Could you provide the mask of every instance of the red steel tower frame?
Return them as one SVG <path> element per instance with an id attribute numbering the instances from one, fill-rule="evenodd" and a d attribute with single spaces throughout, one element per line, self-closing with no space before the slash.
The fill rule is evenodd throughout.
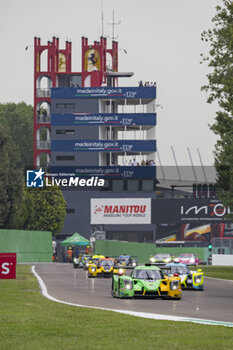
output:
<path id="1" fill-rule="evenodd" d="M 101 36 L 100 41 L 94 41 L 93 45 L 88 44 L 88 38 L 82 37 L 82 73 L 71 73 L 71 65 L 72 43 L 68 41 L 66 41 L 65 49 L 59 49 L 59 38 L 53 37 L 52 41 L 48 41 L 46 45 L 41 45 L 41 39 L 35 36 L 34 41 L 34 144 L 33 148 L 34 152 L 34 168 L 38 167 L 40 162 L 39 158 L 42 153 L 47 154 L 47 158 L 50 158 L 51 151 L 50 148 L 50 142 L 49 138 L 46 143 L 39 140 L 39 130 L 44 127 L 47 128 L 47 134 L 50 133 L 51 127 L 51 117 L 50 110 L 46 112 L 46 115 L 41 114 L 41 104 L 44 102 L 51 107 L 51 87 L 59 87 L 59 75 L 67 75 L 78 74 L 82 76 L 82 87 L 97 87 L 107 84 L 108 71 L 113 72 L 118 72 L 118 44 L 116 41 L 112 41 L 112 48 L 107 50 L 107 39 Z M 43 71 L 41 69 L 41 56 L 44 51 L 47 51 L 47 69 Z M 41 81 L 43 77 L 47 78 L 48 85 L 46 90 L 41 88 Z M 107 68 L 107 54 L 110 54 L 112 59 L 111 66 Z M 111 80 L 114 87 L 118 79 L 117 78 Z"/>

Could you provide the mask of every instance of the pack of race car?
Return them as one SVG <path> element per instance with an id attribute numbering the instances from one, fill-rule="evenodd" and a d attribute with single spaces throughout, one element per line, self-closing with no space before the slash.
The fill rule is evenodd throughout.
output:
<path id="1" fill-rule="evenodd" d="M 199 290 L 204 290 L 204 275 L 202 269 L 191 270 L 189 266 L 183 263 L 175 262 L 171 262 L 170 257 L 163 256 L 160 262 L 152 262 L 140 265 L 138 265 L 137 257 L 133 257 L 129 255 L 123 254 L 116 258 L 99 255 L 87 256 L 83 256 L 83 262 L 80 263 L 88 270 L 87 274 L 89 278 L 102 277 L 112 277 L 112 286 L 111 293 L 113 297 L 122 298 L 133 298 L 137 297 L 144 298 L 154 298 L 175 299 L 179 300 L 182 296 L 182 290 L 188 289 Z M 165 264 L 166 260 L 170 262 L 166 263 Z"/>

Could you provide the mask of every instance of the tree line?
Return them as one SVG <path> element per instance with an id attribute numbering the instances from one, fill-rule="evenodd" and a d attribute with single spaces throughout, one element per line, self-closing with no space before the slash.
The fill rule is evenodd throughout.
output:
<path id="1" fill-rule="evenodd" d="M 212 71 L 207 76 L 208 80 L 208 84 L 202 87 L 202 90 L 208 93 L 208 97 L 207 102 L 212 104 L 215 100 L 218 103 L 219 109 L 216 114 L 214 122 L 211 128 L 218 138 L 215 148 L 215 166 L 217 174 L 217 195 L 221 201 L 233 211 L 233 4 L 232 0 L 222 0 L 221 4 L 216 7 L 216 14 L 212 20 L 214 27 L 203 32 L 201 39 L 209 43 L 210 47 L 209 56 L 205 57 L 202 55 L 204 62 L 205 60 Z M 233 220 L 233 214 L 229 216 Z"/>
<path id="2" fill-rule="evenodd" d="M 33 107 L 23 102 L 17 104 L 13 103 L 0 104 L 0 229 L 15 229 L 51 231 L 55 235 L 59 233 L 63 227 L 66 213 L 66 203 L 61 191 L 58 186 L 52 186 L 48 188 L 26 188 L 26 169 L 33 169 Z"/>

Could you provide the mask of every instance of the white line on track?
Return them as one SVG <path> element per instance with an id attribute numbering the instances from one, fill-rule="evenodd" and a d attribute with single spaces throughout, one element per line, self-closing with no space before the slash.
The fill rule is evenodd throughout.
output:
<path id="1" fill-rule="evenodd" d="M 125 310 L 111 309 L 107 308 L 90 306 L 86 305 L 82 305 L 59 300 L 53 297 L 48 293 L 47 288 L 44 282 L 35 269 L 35 265 L 33 265 L 31 269 L 32 272 L 37 279 L 39 283 L 42 293 L 43 296 L 52 301 L 60 303 L 67 305 L 86 308 L 98 309 L 108 311 L 116 312 L 133 316 L 152 319 L 159 320 L 177 321 L 184 322 L 189 322 L 202 324 L 209 325 L 217 325 L 229 327 L 233 327 L 233 323 L 227 322 L 223 322 L 219 321 L 202 319 L 174 316 L 158 314 L 147 313 L 141 312 L 137 312 Z"/>
<path id="2" fill-rule="evenodd" d="M 221 281 L 230 282 L 231 282 L 232 284 L 233 280 L 227 279 L 223 279 L 219 278 L 209 277 L 206 276 L 203 278 L 207 279 L 205 278 L 209 279 L 213 279 Z"/>

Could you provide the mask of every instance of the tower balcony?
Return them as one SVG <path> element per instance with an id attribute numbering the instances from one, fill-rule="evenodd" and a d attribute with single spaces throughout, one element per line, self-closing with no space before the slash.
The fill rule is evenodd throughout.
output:
<path id="1" fill-rule="evenodd" d="M 36 90 L 36 94 L 37 98 L 50 98 L 51 96 L 51 89 L 49 89 L 37 88 Z"/>
<path id="2" fill-rule="evenodd" d="M 40 124 L 50 124 L 51 122 L 51 115 L 49 114 L 37 114 L 36 119 L 37 123 Z"/>
<path id="3" fill-rule="evenodd" d="M 50 150 L 51 148 L 51 141 L 49 140 L 37 140 L 36 143 L 36 148 L 39 150 Z"/>

